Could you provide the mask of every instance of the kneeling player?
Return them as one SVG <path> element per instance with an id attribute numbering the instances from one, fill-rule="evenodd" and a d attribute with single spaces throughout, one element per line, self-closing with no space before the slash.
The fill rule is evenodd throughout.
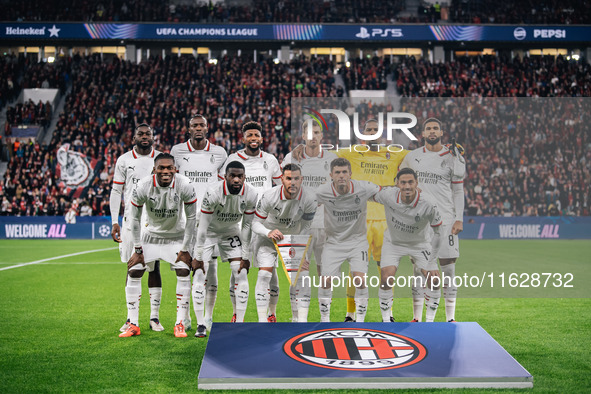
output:
<path id="1" fill-rule="evenodd" d="M 441 240 L 439 228 L 443 222 L 435 205 L 417 190 L 417 175 L 411 168 L 403 168 L 396 176 L 398 188 L 386 188 L 377 193 L 373 200 L 384 205 L 387 219 L 388 229 L 384 236 L 384 241 L 382 249 L 381 282 L 379 297 L 383 322 L 393 322 L 392 311 L 393 295 L 391 290 L 394 282 L 394 278 L 401 258 L 405 256 L 410 256 L 426 278 L 426 283 L 421 285 L 427 305 L 426 316 L 426 322 L 434 321 L 440 298 L 438 286 L 434 286 L 433 277 L 439 275 L 436 259 L 440 246 Z M 434 231 L 434 237 L 430 243 L 428 227 L 429 223 Z M 422 281 L 424 277 L 416 277 L 416 280 Z"/>
<path id="2" fill-rule="evenodd" d="M 209 261 L 212 257 L 215 246 L 219 247 L 220 256 L 222 261 L 229 261 L 236 283 L 235 295 L 236 299 L 236 322 L 243 322 L 248 300 L 249 288 L 247 275 L 250 265 L 249 258 L 251 231 L 251 224 L 258 197 L 255 189 L 245 182 L 245 168 L 243 164 L 233 160 L 226 166 L 224 180 L 210 186 L 202 202 L 201 209 L 202 214 L 199 225 L 195 250 L 195 259 L 192 263 L 194 278 L 192 292 L 196 317 L 199 324 L 195 337 L 205 337 L 205 328 L 211 329 L 211 322 L 204 319 L 205 281 L 207 275 L 205 261 Z M 239 227 L 242 220 L 242 228 Z"/>
<path id="3" fill-rule="evenodd" d="M 129 328 L 119 337 L 128 337 L 141 334 L 138 324 L 138 305 L 141 286 L 141 278 L 146 268 L 145 260 L 149 262 L 159 259 L 169 262 L 176 271 L 177 279 L 177 316 L 174 332 L 175 337 L 187 337 L 182 321 L 189 309 L 191 288 L 190 281 L 191 256 L 189 252 L 192 240 L 195 236 L 196 222 L 195 204 L 198 200 L 189 179 L 176 173 L 173 155 L 161 152 L 154 161 L 154 175 L 141 179 L 132 197 L 132 229 L 135 251 L 128 263 L 128 280 L 126 288 L 126 296 L 130 321 Z M 148 224 L 144 232 L 140 234 L 140 219 L 145 204 Z"/>
<path id="4" fill-rule="evenodd" d="M 276 249 L 273 243 L 282 240 L 285 234 L 308 234 L 317 208 L 317 202 L 313 195 L 302 187 L 302 176 L 300 167 L 294 164 L 288 164 L 283 167 L 281 180 L 283 186 L 273 188 L 263 193 L 256 210 L 256 216 L 253 221 L 252 229 L 257 235 L 256 239 L 253 244 L 259 271 L 255 289 L 257 309 L 259 322 L 267 322 L 270 296 L 269 290 L 271 278 L 277 265 L 278 257 Z M 302 288 L 297 299 L 298 321 L 305 321 L 308 312 L 310 300 L 309 292 L 306 297 Z"/>

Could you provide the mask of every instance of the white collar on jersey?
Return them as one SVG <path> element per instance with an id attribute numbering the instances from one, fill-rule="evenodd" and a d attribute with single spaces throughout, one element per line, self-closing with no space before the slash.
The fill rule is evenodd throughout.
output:
<path id="1" fill-rule="evenodd" d="M 135 146 L 134 146 L 131 151 L 134 158 L 134 159 L 138 159 L 138 157 L 145 157 L 149 156 L 149 157 L 153 158 L 155 154 L 155 152 L 154 148 L 152 148 L 151 153 L 145 156 L 138 153 L 136 153 Z"/>
<path id="2" fill-rule="evenodd" d="M 223 182 L 223 190 L 224 196 L 230 195 L 229 189 L 227 188 L 227 184 L 225 180 Z M 237 194 L 241 195 L 244 195 L 245 193 L 246 183 L 244 183 L 242 187 L 240 192 Z"/>
<path id="3" fill-rule="evenodd" d="M 284 193 L 284 189 L 283 185 L 281 185 L 280 190 L 280 199 L 283 200 L 287 200 Z M 298 196 L 297 195 L 297 200 L 301 200 L 301 199 L 303 192 L 303 185 L 300 189 Z"/>
<path id="4" fill-rule="evenodd" d="M 420 198 L 420 192 L 418 189 L 417 191 L 415 199 L 409 204 L 402 202 L 400 198 L 401 192 L 402 191 L 398 190 L 397 200 L 396 203 L 399 204 L 406 206 L 412 205 L 412 206 L 414 209 L 417 205 Z"/>
<path id="5" fill-rule="evenodd" d="M 305 147 L 302 153 L 302 159 L 305 159 L 312 158 L 312 156 L 307 156 L 305 152 Z M 317 158 L 323 158 L 324 152 L 325 151 L 321 148 L 320 147 L 320 152 L 318 156 L 315 157 Z"/>
<path id="6" fill-rule="evenodd" d="M 250 156 L 246 154 L 244 149 L 242 150 L 237 152 L 237 154 L 241 159 L 246 160 L 250 159 L 251 158 L 262 158 L 263 156 L 263 152 L 261 149 L 258 156 Z"/>
<path id="7" fill-rule="evenodd" d="M 173 180 L 169 186 L 160 186 L 158 182 L 155 173 L 153 176 L 153 186 L 156 187 L 167 187 L 174 188 L 176 180 L 176 176 L 173 175 Z"/>
<path id="8" fill-rule="evenodd" d="M 449 153 L 450 153 L 450 149 L 445 146 L 442 146 L 442 148 L 440 151 L 436 152 L 427 151 L 425 146 L 423 146 L 423 153 L 438 153 L 440 157 L 441 156 L 444 156 Z"/>
<path id="9" fill-rule="evenodd" d="M 187 142 L 187 146 L 190 152 L 197 151 L 197 149 L 193 148 L 191 143 L 189 139 Z M 206 138 L 206 145 L 204 149 L 203 150 L 205 151 L 209 151 L 210 149 L 211 143 Z"/>
<path id="10" fill-rule="evenodd" d="M 337 193 L 337 191 L 335 187 L 334 186 L 334 182 L 331 182 L 331 186 L 333 194 L 336 197 L 341 196 L 341 194 Z M 350 190 L 348 194 L 353 194 L 354 192 L 354 185 L 352 181 L 350 181 Z"/>

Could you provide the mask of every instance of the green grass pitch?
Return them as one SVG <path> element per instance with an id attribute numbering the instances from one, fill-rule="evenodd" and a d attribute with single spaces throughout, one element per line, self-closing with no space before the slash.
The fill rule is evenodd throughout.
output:
<path id="1" fill-rule="evenodd" d="M 172 335 L 176 306 L 174 273 L 162 264 L 163 288 L 161 320 L 166 332 L 156 333 L 148 330 L 149 310 L 147 279 L 143 281 L 143 297 L 140 313 L 141 336 L 123 339 L 117 336 L 126 315 L 124 294 L 125 266 L 118 262 L 118 250 L 102 251 L 51 260 L 0 271 L 0 392 L 189 392 L 197 390 L 197 377 L 207 340 L 193 338 L 194 330 L 187 339 L 177 339 Z M 522 241 L 462 241 L 462 254 L 456 273 L 478 276 L 505 272 L 528 273 L 544 272 L 573 274 L 572 289 L 500 289 L 497 284 L 476 289 L 460 289 L 468 298 L 459 298 L 456 317 L 460 321 L 476 321 L 533 375 L 535 392 L 589 392 L 591 388 L 591 298 L 591 243 L 587 241 Z M 66 241 L 50 240 L 12 241 L 1 240 L 0 268 L 86 251 L 116 247 L 112 241 Z M 219 270 L 220 289 L 214 317 L 214 321 L 229 321 L 232 312 L 228 292 L 229 268 L 223 263 Z M 405 289 L 399 289 L 395 300 L 394 315 L 399 322 L 412 319 L 411 302 Z M 281 292 L 278 311 L 278 321 L 288 321 L 290 314 L 286 280 L 281 273 Z M 333 303 L 332 319 L 337 322 L 344 317 L 345 301 L 337 298 Z M 376 299 L 371 299 L 366 321 L 379 321 L 380 313 Z M 256 307 L 251 293 L 246 321 L 256 321 Z M 310 314 L 310 322 L 319 320 L 317 301 L 313 299 Z M 443 301 L 435 321 L 444 321 Z M 256 278 L 255 269 L 248 275 L 253 289 Z M 403 264 L 400 274 L 409 274 L 408 264 Z M 480 393 L 500 390 L 479 390 Z"/>

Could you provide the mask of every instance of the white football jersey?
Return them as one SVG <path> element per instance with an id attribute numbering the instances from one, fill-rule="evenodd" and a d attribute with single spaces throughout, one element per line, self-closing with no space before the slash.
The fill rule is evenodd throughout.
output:
<path id="1" fill-rule="evenodd" d="M 113 180 L 113 184 L 123 185 L 124 189 L 124 216 L 129 217 L 132 195 L 139 181 L 151 174 L 154 166 L 154 158 L 162 152 L 152 149 L 151 153 L 147 155 L 141 155 L 136 152 L 135 148 L 125 153 L 118 158 L 116 162 Z"/>
<path id="2" fill-rule="evenodd" d="M 453 200 L 452 183 L 457 184 L 463 184 L 463 178 L 454 175 L 454 164 L 458 165 L 463 165 L 465 173 L 465 163 L 462 162 L 454 163 L 454 161 L 460 161 L 451 154 L 449 149 L 445 146 L 438 152 L 432 152 L 423 147 L 414 150 L 408 153 L 399 167 L 404 168 L 408 167 L 414 170 L 417 174 L 419 188 L 437 204 L 438 209 L 446 223 L 453 222 L 456 214 Z"/>
<path id="3" fill-rule="evenodd" d="M 142 179 L 139 183 L 133 194 L 131 202 L 136 207 L 143 207 L 143 211 L 147 212 L 147 221 L 145 230 L 149 235 L 160 238 L 183 238 L 185 232 L 186 220 L 184 209 L 184 205 L 196 204 L 197 200 L 196 192 L 189 179 L 176 173 L 172 182 L 168 187 L 162 187 L 157 183 L 156 174 Z"/>
<path id="4" fill-rule="evenodd" d="M 204 196 L 209 185 L 218 181 L 218 172 L 225 162 L 228 155 L 224 149 L 207 141 L 205 148 L 201 150 L 195 150 L 189 141 L 187 141 L 173 146 L 170 153 L 174 157 L 176 167 L 180 174 L 190 179 L 197 194 L 198 202 L 197 208 L 199 209 Z"/>
<path id="5" fill-rule="evenodd" d="M 283 186 L 270 189 L 263 193 L 258 202 L 255 214 L 260 218 L 264 220 L 264 226 L 269 229 L 277 229 L 286 234 L 300 234 L 303 220 L 313 220 L 318 204 L 313 193 L 302 187 L 296 198 L 286 200 Z"/>
<path id="6" fill-rule="evenodd" d="M 315 157 L 307 156 L 304 149 L 302 156 L 302 161 L 300 162 L 293 159 L 291 152 L 286 155 L 281 165 L 282 169 L 287 164 L 291 163 L 300 166 L 302 170 L 302 176 L 303 180 L 302 185 L 311 190 L 316 190 L 321 185 L 331 181 L 330 174 L 330 163 L 338 157 L 332 152 L 321 149 L 320 154 Z M 318 209 L 315 216 L 312 224 L 312 228 L 324 228 L 324 209 Z"/>
<path id="7" fill-rule="evenodd" d="M 246 183 L 243 186 L 241 191 L 236 195 L 230 194 L 225 180 L 211 185 L 208 189 L 202 202 L 201 209 L 202 214 L 213 215 L 213 219 L 208 228 L 208 237 L 215 237 L 220 234 L 224 234 L 230 232 L 240 232 L 239 225 L 244 214 L 251 215 L 255 213 L 258 196 L 255 189 Z"/>
<path id="8" fill-rule="evenodd" d="M 245 181 L 255 188 L 260 197 L 262 193 L 272 188 L 275 181 L 281 178 L 281 170 L 277 159 L 272 155 L 266 152 L 260 151 L 259 156 L 249 156 L 242 150 L 228 156 L 228 158 L 220 172 L 222 178 L 225 173 L 225 169 L 228 163 L 233 161 L 237 161 L 243 164 L 245 168 Z"/>
<path id="9" fill-rule="evenodd" d="M 419 191 L 417 191 L 415 198 L 409 205 L 402 201 L 400 189 L 395 187 L 388 187 L 383 189 L 375 195 L 373 199 L 377 202 L 384 205 L 389 233 L 392 244 L 404 246 L 410 246 L 424 244 L 430 241 L 430 231 L 427 230 L 429 225 L 436 228 L 442 224 L 441 216 L 437 208 L 431 200 Z"/>
<path id="10" fill-rule="evenodd" d="M 357 242 L 361 239 L 366 239 L 367 235 L 366 216 L 367 218 L 367 201 L 381 189 L 381 187 L 369 182 L 352 180 L 349 193 L 341 196 L 336 190 L 332 182 L 320 186 L 317 190 L 317 199 L 320 204 L 324 204 L 325 224 L 325 228 L 327 236 L 327 243 L 334 243 Z"/>

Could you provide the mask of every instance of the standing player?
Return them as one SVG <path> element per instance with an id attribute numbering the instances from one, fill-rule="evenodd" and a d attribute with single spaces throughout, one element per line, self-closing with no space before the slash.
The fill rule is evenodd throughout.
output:
<path id="1" fill-rule="evenodd" d="M 256 191 L 249 185 L 245 183 L 245 170 L 243 165 L 236 161 L 232 161 L 226 167 L 225 179 L 209 187 L 201 206 L 201 215 L 195 248 L 195 258 L 192 263 L 195 272 L 192 292 L 196 317 L 199 326 L 195 336 L 200 337 L 205 336 L 203 310 L 206 271 L 208 267 L 202 262 L 210 260 L 215 246 L 219 247 L 221 261 L 229 261 L 232 272 L 236 278 L 237 316 L 237 322 L 243 322 L 248 300 L 249 288 L 247 275 L 250 264 L 249 260 L 252 218 L 256 208 L 257 200 Z"/>
<path id="2" fill-rule="evenodd" d="M 463 180 L 465 173 L 465 162 L 454 146 L 447 148 L 441 144 L 441 138 L 443 134 L 441 121 L 435 118 L 429 118 L 424 122 L 422 135 L 425 140 L 425 145 L 409 153 L 401 164 L 401 168 L 408 167 L 413 169 L 417 173 L 420 189 L 436 203 L 443 219 L 442 232 L 443 241 L 438 256 L 442 275 L 453 279 L 455 275 L 455 262 L 459 255 L 459 248 L 458 235 L 463 229 L 463 219 L 464 201 Z M 443 293 L 445 300 L 446 320 L 451 322 L 455 321 L 455 311 L 457 288 L 453 286 L 453 282 L 444 280 Z M 413 288 L 413 299 L 414 321 L 421 321 L 424 301 L 419 289 Z"/>
<path id="3" fill-rule="evenodd" d="M 171 147 L 171 155 L 175 156 L 176 167 L 180 173 L 190 179 L 195 189 L 198 200 L 197 212 L 199 213 L 201 203 L 209 185 L 218 181 L 218 173 L 227 158 L 227 153 L 222 147 L 212 144 L 208 140 L 208 123 L 203 115 L 194 115 L 189 122 L 189 128 L 190 140 Z M 207 270 L 208 274 L 206 281 L 206 319 L 210 325 L 217 294 L 218 283 L 217 278 L 217 253 L 212 255 L 212 259 L 206 262 L 209 266 Z M 187 315 L 186 322 L 187 329 L 190 329 L 190 317 Z"/>
<path id="4" fill-rule="evenodd" d="M 244 165 L 246 173 L 246 182 L 255 189 L 260 198 L 264 192 L 270 189 L 276 184 L 280 183 L 281 173 L 281 169 L 277 160 L 274 156 L 262 150 L 263 140 L 262 131 L 262 127 L 260 123 L 251 121 L 244 124 L 242 128 L 244 149 L 230 155 L 226 162 L 238 161 Z M 277 276 L 275 272 L 271 281 L 271 295 L 269 319 L 270 323 L 276 321 L 275 315 L 279 289 Z M 230 294 L 234 311 L 233 322 L 236 318 L 235 279 L 231 273 L 230 282 Z M 224 167 L 219 173 L 225 173 Z"/>
<path id="5" fill-rule="evenodd" d="M 277 252 L 273 243 L 282 240 L 286 234 L 308 234 L 318 204 L 312 193 L 301 186 L 302 182 L 301 168 L 294 164 L 286 164 L 283 169 L 282 186 L 271 189 L 263 193 L 258 202 L 252 228 L 257 235 L 253 244 L 259 270 L 255 289 L 257 310 L 260 323 L 269 321 L 268 311 L 270 299 L 270 282 L 278 260 Z M 298 309 L 302 308 L 302 318 L 307 315 L 309 304 L 309 297 L 306 304 L 298 305 Z"/>
<path id="6" fill-rule="evenodd" d="M 191 284 L 190 280 L 191 258 L 190 252 L 196 229 L 196 193 L 188 178 L 176 173 L 174 157 L 166 153 L 161 153 L 154 160 L 154 175 L 142 179 L 132 195 L 132 232 L 135 251 L 128 262 L 128 280 L 126 288 L 126 297 L 130 319 L 129 328 L 120 337 L 140 336 L 140 329 L 138 323 L 138 308 L 141 279 L 146 268 L 151 269 L 151 261 L 162 259 L 169 262 L 176 271 L 177 279 L 177 316 L 174 331 L 175 337 L 187 337 L 182 320 L 187 316 L 190 303 Z M 147 225 L 143 233 L 140 233 L 140 219 L 145 204 L 147 216 Z"/>
<path id="7" fill-rule="evenodd" d="M 112 230 L 111 234 L 114 241 L 119 243 L 121 261 L 127 263 L 133 252 L 133 241 L 131 231 L 131 198 L 139 180 L 149 175 L 154 167 L 154 157 L 160 153 L 153 149 L 154 138 L 152 129 L 146 122 L 136 126 L 133 140 L 134 147 L 117 159 L 110 198 L 110 209 L 112 221 Z M 163 331 L 164 329 L 159 321 L 159 311 L 162 292 L 162 284 L 158 260 L 154 264 L 154 270 L 149 271 L 148 282 L 151 309 L 150 320 L 150 328 L 155 331 Z M 118 223 L 122 193 L 124 193 L 124 211 L 122 229 Z M 125 332 L 129 325 L 129 315 L 125 323 L 119 331 Z"/>
<path id="8" fill-rule="evenodd" d="M 380 186 L 392 186 L 399 166 L 408 152 L 398 145 L 388 146 L 387 139 L 379 138 L 367 144 L 354 145 L 349 148 L 341 149 L 333 152 L 339 157 L 347 159 L 351 164 L 353 180 L 370 181 Z M 380 266 L 383 235 L 387 225 L 383 206 L 372 201 L 368 201 L 367 220 L 367 237 L 370 255 Z M 344 322 L 355 322 L 355 290 L 354 286 L 347 286 L 347 314 Z M 364 135 L 373 135 L 379 132 L 379 121 L 372 118 L 365 122 L 363 131 Z M 303 148 L 297 147 L 294 151 L 294 158 L 300 159 Z"/>
<path id="9" fill-rule="evenodd" d="M 417 191 L 417 175 L 411 168 L 404 168 L 399 171 L 396 178 L 398 188 L 384 188 L 374 196 L 373 200 L 385 206 L 388 229 L 384 235 L 384 241 L 382 249 L 381 282 L 379 293 L 379 299 L 383 322 L 394 322 L 392 315 L 392 308 L 393 300 L 392 285 L 401 257 L 410 256 L 426 278 L 426 283 L 417 283 L 422 287 L 427 302 L 426 321 L 433 323 L 439 302 L 439 288 L 432 282 L 432 278 L 439 275 L 436 258 L 441 242 L 439 228 L 442 223 L 441 217 L 435 205 L 428 198 Z M 433 228 L 435 234 L 430 244 L 429 240 L 428 224 Z"/>
<path id="10" fill-rule="evenodd" d="M 321 319 L 322 323 L 330 321 L 330 309 L 332 297 L 332 290 L 331 285 L 332 277 L 338 276 L 342 264 L 348 260 L 356 289 L 355 301 L 356 305 L 356 322 L 363 322 L 366 314 L 369 294 L 364 278 L 368 271 L 369 262 L 366 220 L 367 214 L 367 201 L 382 188 L 370 182 L 351 180 L 351 164 L 346 158 L 338 158 L 331 162 L 331 176 L 332 182 L 320 186 L 317 191 L 317 198 L 319 203 L 324 205 L 324 211 L 327 239 L 322 255 L 322 287 L 318 291 Z"/>
<path id="11" fill-rule="evenodd" d="M 302 170 L 303 186 L 309 190 L 315 190 L 321 185 L 330 181 L 330 163 L 337 157 L 334 153 L 321 149 L 321 144 L 323 137 L 322 129 L 319 123 L 312 123 L 305 121 L 302 125 L 302 131 L 305 142 L 304 149 L 301 155 L 301 160 L 297 162 L 292 157 L 291 152 L 286 155 L 282 163 L 282 167 L 292 162 L 300 165 Z M 319 277 L 321 273 L 321 256 L 326 237 L 324 229 L 324 209 L 318 209 L 311 226 L 311 230 L 312 240 L 310 244 L 308 256 L 314 255 Z M 299 283 L 295 286 L 290 287 L 290 297 L 292 312 L 292 321 L 298 321 L 298 313 L 296 298 L 307 300 L 308 306 L 311 293 L 311 289 L 307 286 L 303 287 L 304 279 L 310 273 L 307 271 L 302 271 L 300 275 Z M 312 132 L 311 138 L 308 138 L 310 124 Z M 303 321 L 307 321 L 306 315 Z M 299 293 L 295 290 L 299 288 Z"/>

